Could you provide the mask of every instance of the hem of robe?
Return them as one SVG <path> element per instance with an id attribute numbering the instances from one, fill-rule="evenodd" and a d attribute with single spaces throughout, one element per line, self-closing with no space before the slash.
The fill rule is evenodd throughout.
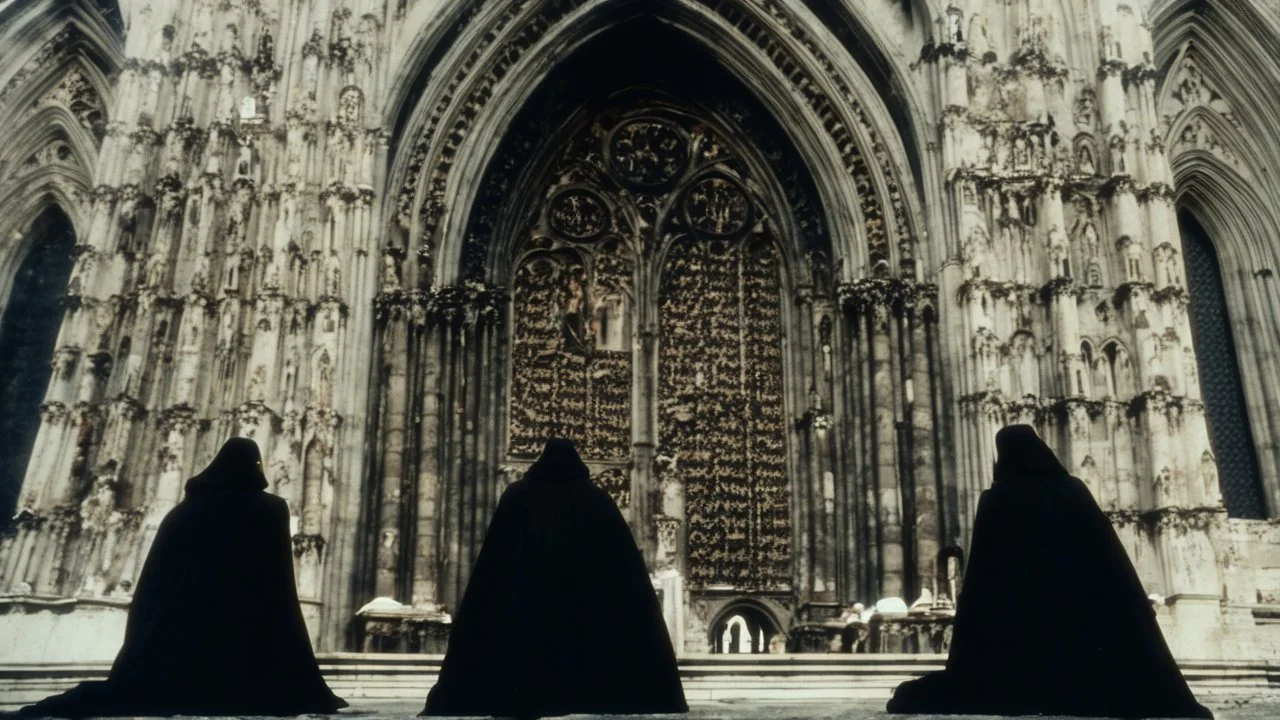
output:
<path id="1" fill-rule="evenodd" d="M 1051 705 L 1030 700 L 1001 700 L 997 691 L 976 687 L 977 683 L 961 681 L 945 671 L 931 673 L 899 685 L 886 706 L 886 712 L 893 714 L 947 715 L 1027 716 L 1040 715 L 1103 718 L 1137 719 L 1156 718 L 1195 718 L 1205 720 L 1214 720 L 1212 712 L 1198 703 L 1193 702 L 1175 707 L 1159 702 L 1135 703 L 1125 708 L 1106 707 L 1109 703 L 1101 702 Z M 1150 709 L 1144 710 L 1133 706 L 1147 705 Z"/>
<path id="2" fill-rule="evenodd" d="M 91 681 L 79 685 L 63 693 L 49 697 L 15 711 L 9 716 L 19 718 L 53 717 L 62 718 L 112 717 L 225 716 L 245 715 L 249 716 L 282 717 L 316 714 L 331 714 L 350 705 L 336 694 L 330 699 L 292 703 L 185 702 L 179 699 L 159 698 L 152 700 L 140 700 L 148 691 L 126 690 L 116 687 L 109 681 Z"/>

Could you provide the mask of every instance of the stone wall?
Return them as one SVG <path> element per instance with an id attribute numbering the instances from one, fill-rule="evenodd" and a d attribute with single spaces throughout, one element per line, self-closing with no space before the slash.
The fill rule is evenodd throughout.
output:
<path id="1" fill-rule="evenodd" d="M 706 584 L 790 593 L 789 602 L 854 602 L 940 589 L 939 552 L 966 546 L 978 494 L 989 482 L 995 429 L 1009 422 L 1033 422 L 1111 515 L 1149 590 L 1168 598 L 1164 624 L 1181 656 L 1260 654 L 1266 610 L 1278 592 L 1271 525 L 1226 519 L 1199 384 L 1176 210 L 1200 211 L 1219 250 L 1269 512 L 1277 510 L 1276 446 L 1274 242 L 1280 226 L 1268 182 L 1280 164 L 1272 121 L 1276 78 L 1225 58 L 1223 36 L 1236 32 L 1262 68 L 1280 26 L 1265 3 L 1229 2 L 1204 15 L 1175 2 L 687 0 L 648 4 L 585 0 L 439 1 L 284 0 L 9 3 L 0 8 L 0 95 L 0 303 L 28 246 L 32 218 L 57 203 L 75 226 L 78 244 L 61 335 L 13 532 L 0 541 L 0 589 L 21 596 L 82 599 L 50 629 L 93 617 L 87 599 L 126 599 L 159 520 L 228 435 L 252 436 L 262 447 L 272 490 L 289 500 L 303 607 L 319 649 L 349 648 L 355 607 L 381 594 L 409 604 L 454 603 L 464 587 L 489 512 L 544 430 L 600 413 L 618 422 L 586 440 L 601 478 L 624 509 L 650 562 Z M 564 68 L 597 37 L 642 28 L 672 33 L 720 69 L 750 102 L 718 104 L 699 92 L 708 128 L 726 132 L 720 179 L 700 187 L 704 216 L 670 215 L 693 228 L 659 222 L 686 190 L 636 194 L 615 234 L 633 246 L 615 279 L 591 262 L 555 257 L 561 335 L 538 336 L 536 284 L 513 284 L 551 235 L 591 243 L 585 187 L 612 182 L 534 152 L 577 118 Z M 746 303 L 736 357 L 782 369 L 737 387 L 768 411 L 729 413 L 770 438 L 771 513 L 714 516 L 737 471 L 680 466 L 678 394 L 707 395 L 693 376 L 661 375 L 664 335 L 699 333 L 671 320 L 716 293 L 713 274 L 688 273 L 695 296 L 658 303 L 674 235 L 723 236 L 736 208 L 769 220 L 733 231 L 765 240 L 770 266 L 718 303 Z M 600 337 L 574 403 L 546 399 L 522 363 L 604 317 L 623 321 L 630 338 Z M 745 570 L 684 545 L 685 532 L 717 532 L 749 549 Z M 54 615 L 13 605 L 0 622 L 42 629 Z M 685 646 L 705 641 L 690 611 Z M 566 144 L 572 162 L 606 152 Z M 555 206 L 567 185 L 580 194 Z"/>

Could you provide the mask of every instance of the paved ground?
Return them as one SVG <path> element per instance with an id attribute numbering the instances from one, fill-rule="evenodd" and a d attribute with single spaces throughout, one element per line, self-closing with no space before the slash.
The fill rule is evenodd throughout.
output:
<path id="1" fill-rule="evenodd" d="M 823 702 L 782 705 L 761 703 L 756 701 L 702 704 L 694 705 L 688 715 L 614 716 L 601 716 L 606 718 L 633 717 L 651 720 L 786 720 L 790 719 L 839 720 L 904 720 L 904 716 L 891 716 L 884 712 L 884 700 L 860 700 L 836 704 Z M 1280 694 L 1263 696 L 1235 696 L 1225 697 L 1203 696 L 1198 699 L 1213 711 L 1217 720 L 1280 720 Z M 346 716 L 375 717 L 379 720 L 411 720 L 421 709 L 421 703 L 376 703 L 356 701 L 340 714 Z M 963 720 L 966 716 L 912 716 L 909 720 Z M 571 720 L 595 716 L 568 716 Z"/>

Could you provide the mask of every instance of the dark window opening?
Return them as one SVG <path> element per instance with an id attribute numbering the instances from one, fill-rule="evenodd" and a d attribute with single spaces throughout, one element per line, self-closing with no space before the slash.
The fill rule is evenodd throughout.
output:
<path id="1" fill-rule="evenodd" d="M 1266 509 L 1259 469 L 1218 257 L 1206 231 L 1189 212 L 1181 212 L 1179 217 L 1187 274 L 1187 287 L 1192 300 L 1189 313 L 1211 444 L 1216 458 L 1221 489 L 1229 517 L 1265 519 Z"/>
<path id="2" fill-rule="evenodd" d="M 52 372 L 52 357 L 64 314 L 64 299 L 73 265 L 76 240 L 70 221 L 57 207 L 50 207 L 31 225 L 28 252 L 18 268 L 0 320 L 0 436 L 6 443 L 6 451 L 0 454 L 0 529 L 11 525 L 25 473 L 40 424 L 40 410 Z"/>

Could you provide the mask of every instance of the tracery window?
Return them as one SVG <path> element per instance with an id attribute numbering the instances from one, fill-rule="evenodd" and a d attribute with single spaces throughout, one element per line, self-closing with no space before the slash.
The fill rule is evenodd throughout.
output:
<path id="1" fill-rule="evenodd" d="M 1182 233 L 1188 289 L 1191 296 L 1190 315 L 1196 357 L 1212 447 L 1216 456 L 1221 490 L 1230 517 L 1266 518 L 1266 509 L 1261 478 L 1219 263 L 1211 241 L 1202 226 L 1188 213 L 1182 213 L 1179 218 Z"/>
<path id="2" fill-rule="evenodd" d="M 688 580 L 692 588 L 730 587 L 742 590 L 780 590 L 789 587 L 791 522 L 783 386 L 783 280 L 777 221 L 744 160 L 719 130 L 688 112 L 660 104 L 602 111 L 564 143 L 552 168 L 538 216 L 517 253 L 512 282 L 512 359 L 509 454 L 532 459 L 547 436 L 579 438 L 584 460 L 597 466 L 593 475 L 623 507 L 630 502 L 631 427 L 635 410 L 656 413 L 659 453 L 674 460 L 669 469 L 683 486 Z M 657 348 L 638 342 L 635 333 L 645 316 L 657 320 Z M 635 405 L 632 386 L 657 396 Z M 656 379 L 640 370 L 657 367 Z"/>

